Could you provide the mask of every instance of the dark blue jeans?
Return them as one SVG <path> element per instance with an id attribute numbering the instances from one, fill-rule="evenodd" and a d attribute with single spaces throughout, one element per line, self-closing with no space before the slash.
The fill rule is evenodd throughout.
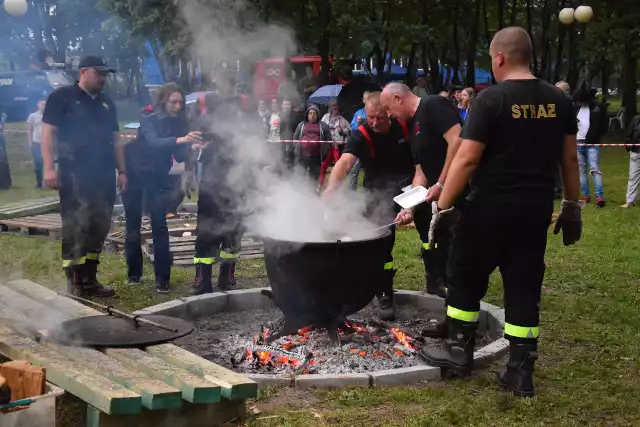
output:
<path id="1" fill-rule="evenodd" d="M 129 278 L 142 276 L 143 270 L 143 262 L 141 234 L 141 224 L 143 201 L 145 194 L 149 211 L 151 222 L 153 243 L 154 267 L 156 282 L 169 282 L 172 262 L 169 245 L 169 237 L 166 219 L 169 189 L 169 179 L 168 174 L 161 174 L 150 172 L 137 172 L 128 174 L 128 183 L 129 187 L 122 197 L 125 210 L 126 222 L 125 253 L 128 266 L 128 274 Z"/>

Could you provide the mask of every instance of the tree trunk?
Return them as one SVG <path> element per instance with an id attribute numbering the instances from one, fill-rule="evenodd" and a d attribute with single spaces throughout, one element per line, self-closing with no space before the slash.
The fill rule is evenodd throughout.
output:
<path id="1" fill-rule="evenodd" d="M 318 50 L 321 57 L 321 85 L 330 84 L 330 78 L 329 71 L 331 67 L 329 62 L 330 42 L 330 31 L 322 31 L 320 40 L 318 44 Z M 331 3 L 327 0 L 315 0 L 320 26 L 322 28 L 328 29 L 332 18 L 332 12 Z"/>
<path id="2" fill-rule="evenodd" d="M 623 62 L 622 107 L 625 110 L 624 115 L 625 129 L 637 113 L 636 94 L 637 89 L 638 57 L 637 49 L 635 49 L 633 37 L 629 37 L 625 42 L 624 49 Z"/>
<path id="3" fill-rule="evenodd" d="M 498 2 L 498 22 L 499 30 L 505 27 L 505 0 L 497 0 Z"/>
<path id="4" fill-rule="evenodd" d="M 434 48 L 433 50 L 427 48 L 425 42 L 425 50 L 427 51 L 428 59 L 429 63 L 430 81 L 432 94 L 435 94 L 441 90 L 442 86 L 442 77 L 440 65 L 437 52 Z M 430 50 L 432 54 L 428 53 Z"/>
<path id="5" fill-rule="evenodd" d="M 458 31 L 458 8 L 457 3 L 454 7 L 454 12 L 453 35 L 454 57 L 453 74 L 453 78 L 452 80 L 453 84 L 459 84 L 460 82 L 459 74 L 460 62 L 460 51 Z"/>
<path id="6" fill-rule="evenodd" d="M 407 66 L 407 72 L 405 78 L 405 82 L 409 87 L 413 87 L 414 83 L 415 83 L 416 73 L 415 59 L 417 47 L 418 43 L 412 43 Z"/>
<path id="7" fill-rule="evenodd" d="M 532 8 L 533 10 L 532 0 L 527 0 L 526 4 L 527 26 L 527 31 L 532 41 L 532 58 L 533 72 L 536 73 L 538 69 L 538 63 L 534 40 L 535 40 L 533 33 L 533 23 Z"/>
<path id="8" fill-rule="evenodd" d="M 491 33 L 489 28 L 488 19 L 487 5 L 486 1 L 488 0 L 483 0 L 483 19 L 485 32 L 485 36 L 486 46 L 489 47 L 491 42 Z M 490 66 L 491 79 L 491 83 L 495 85 L 496 83 L 495 77 L 493 71 L 493 70 Z"/>
<path id="9" fill-rule="evenodd" d="M 608 97 L 608 87 L 611 64 L 607 61 L 603 59 L 601 62 L 601 66 L 600 71 L 601 75 L 601 79 L 602 101 L 606 101 Z M 606 49 L 605 52 L 606 55 Z"/>
<path id="10" fill-rule="evenodd" d="M 566 38 L 566 27 L 560 23 L 558 23 L 558 43 L 557 45 L 555 63 L 553 77 L 554 75 L 554 82 L 557 82 L 561 80 L 561 71 L 563 55 L 565 38 Z"/>
<path id="11" fill-rule="evenodd" d="M 517 14 L 517 8 L 518 4 L 517 0 L 512 0 L 511 12 L 510 21 L 510 26 L 515 26 L 516 22 Z"/>
<path id="12" fill-rule="evenodd" d="M 481 6 L 479 0 L 477 0 L 475 6 L 474 20 L 471 24 L 471 29 L 469 33 L 469 44 L 467 53 L 466 68 L 467 66 L 466 81 L 467 86 L 471 87 L 475 87 L 475 61 L 477 49 L 476 48 L 478 33 L 478 29 L 480 14 L 480 10 Z"/>

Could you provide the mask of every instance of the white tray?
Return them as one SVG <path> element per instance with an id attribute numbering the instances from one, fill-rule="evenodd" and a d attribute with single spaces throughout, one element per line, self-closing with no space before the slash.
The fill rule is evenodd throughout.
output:
<path id="1" fill-rule="evenodd" d="M 405 193 L 413 188 L 412 185 L 409 185 L 405 187 L 400 190 L 404 193 Z"/>
<path id="2" fill-rule="evenodd" d="M 398 196 L 394 197 L 394 201 L 398 204 L 405 209 L 409 209 L 422 203 L 426 201 L 428 190 L 424 187 L 418 186 L 409 190 Z"/>

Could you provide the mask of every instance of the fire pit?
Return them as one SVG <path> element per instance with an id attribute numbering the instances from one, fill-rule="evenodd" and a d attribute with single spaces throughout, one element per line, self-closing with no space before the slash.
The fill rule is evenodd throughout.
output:
<path id="1" fill-rule="evenodd" d="M 441 299 L 414 291 L 397 291 L 398 321 L 388 324 L 376 318 L 373 303 L 344 317 L 343 322 L 335 331 L 334 337 L 329 336 L 327 327 L 308 325 L 273 339 L 272 331 L 282 331 L 283 313 L 267 295 L 270 288 L 232 291 L 176 300 L 143 310 L 138 314 L 161 314 L 185 318 L 196 322 L 196 330 L 190 335 L 175 342 L 178 345 L 238 372 L 243 372 L 262 385 L 321 386 L 372 386 L 395 385 L 440 378 L 440 369 L 426 365 L 416 354 L 422 345 L 434 345 L 435 341 L 421 336 L 421 331 L 431 322 L 442 317 L 444 308 Z M 477 366 L 501 356 L 508 348 L 508 343 L 502 338 L 504 318 L 502 309 L 484 303 L 481 312 L 479 338 L 475 357 Z"/>

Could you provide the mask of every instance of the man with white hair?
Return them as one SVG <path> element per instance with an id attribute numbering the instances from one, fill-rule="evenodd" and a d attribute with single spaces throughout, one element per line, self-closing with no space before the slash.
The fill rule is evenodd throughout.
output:
<path id="1" fill-rule="evenodd" d="M 571 92 L 570 85 L 566 82 L 564 81 L 560 81 L 556 83 L 555 86 L 563 92 L 567 97 L 571 97 Z"/>
<path id="2" fill-rule="evenodd" d="M 438 200 L 452 160 L 460 144 L 461 119 L 457 110 L 448 99 L 438 96 L 432 95 L 422 99 L 414 94 L 406 85 L 399 83 L 390 83 L 384 89 L 381 96 L 381 102 L 388 114 L 408 124 L 411 147 L 416 170 L 412 185 L 429 187 L 427 201 L 432 202 Z M 424 203 L 415 209 L 414 216 L 416 227 L 423 243 L 422 254 L 426 275 L 426 292 L 432 294 L 436 294 L 444 298 L 446 294 L 446 268 L 448 249 L 448 239 L 443 236 L 437 248 L 430 246 L 428 236 L 429 224 L 431 220 L 431 209 L 429 203 Z"/>

